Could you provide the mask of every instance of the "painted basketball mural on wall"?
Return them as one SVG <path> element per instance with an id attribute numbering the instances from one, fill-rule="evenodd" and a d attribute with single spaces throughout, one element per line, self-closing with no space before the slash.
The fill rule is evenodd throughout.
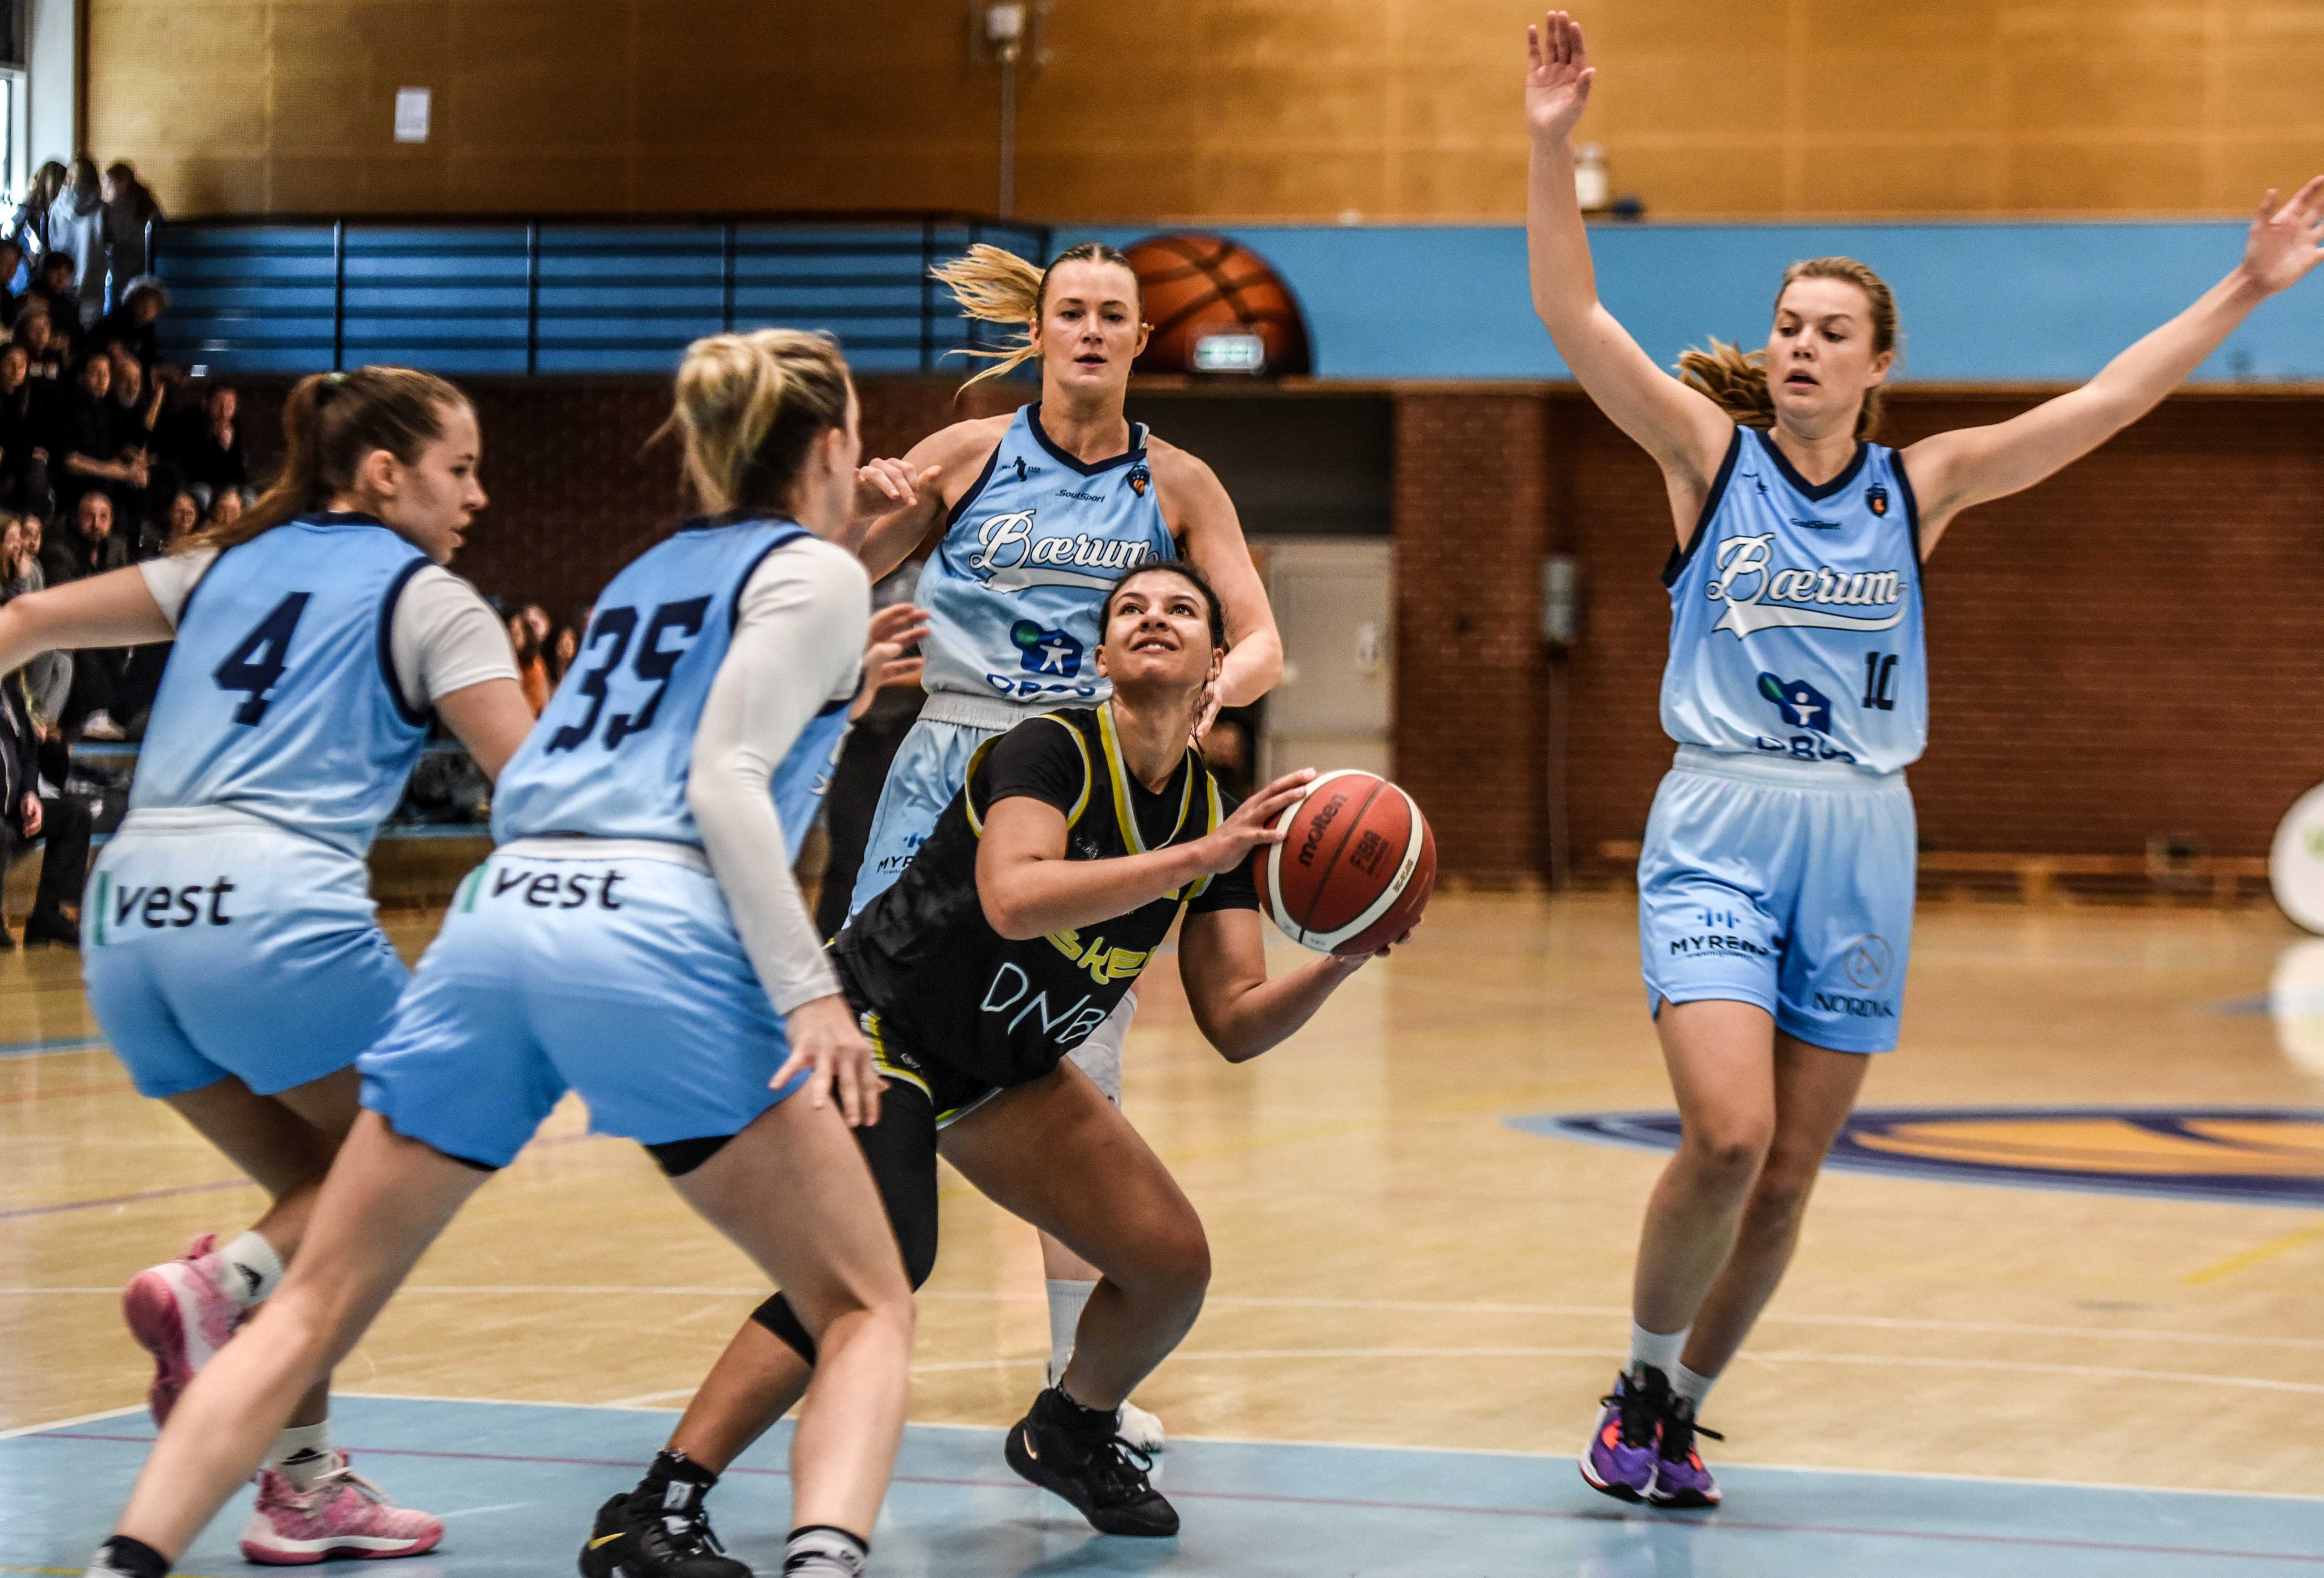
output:
<path id="1" fill-rule="evenodd" d="M 1213 234 L 1187 233 L 1149 236 L 1125 249 L 1140 281 L 1145 318 L 1153 328 L 1147 348 L 1135 365 L 1137 372 L 1151 374 L 1233 373 L 1298 377 L 1313 371 L 1309 337 L 1298 300 L 1272 265 L 1254 251 L 1238 242 Z"/>

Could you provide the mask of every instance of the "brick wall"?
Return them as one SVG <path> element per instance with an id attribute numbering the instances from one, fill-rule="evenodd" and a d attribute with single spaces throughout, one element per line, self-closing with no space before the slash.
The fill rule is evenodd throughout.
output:
<path id="1" fill-rule="evenodd" d="M 2138 854 L 2154 835 L 2189 839 L 2209 854 L 2260 854 L 2290 801 L 2324 776 L 2324 734 L 2310 709 L 2324 686 L 2324 397 L 2203 392 L 2178 396 L 2125 436 L 2041 486 L 1961 517 L 1928 568 L 1931 748 L 1912 774 L 1925 846 L 1946 850 Z M 1540 844 L 1479 806 L 1541 806 L 1539 685 L 1548 660 L 1523 646 L 1535 626 L 1538 555 L 1546 541 L 1578 555 L 1588 580 L 1584 633 L 1566 665 L 1571 846 L 1585 866 L 1602 841 L 1637 838 L 1671 747 L 1657 727 L 1657 696 L 1669 615 L 1657 576 L 1674 540 L 1664 487 L 1654 466 L 1576 392 L 1530 395 L 1545 443 L 1519 440 L 1508 394 L 1428 390 L 1402 396 L 1398 430 L 1485 464 L 1493 503 L 1456 475 L 1422 483 L 1431 459 L 1399 443 L 1398 532 L 1403 628 L 1398 773 L 1430 807 L 1446 846 L 1446 869 L 1491 880 L 1538 870 Z M 1885 437 L 1900 445 L 1934 430 L 2004 420 L 2032 402 L 2027 395 L 1927 392 L 1897 399 Z M 1452 655 L 1483 649 L 1480 637 L 1447 634 L 1463 618 L 1509 621 L 1508 642 L 1471 665 Z M 1514 459 L 1546 449 L 1540 482 L 1524 483 Z M 1489 452 L 1505 432 L 1511 463 L 1497 473 Z"/>
<path id="2" fill-rule="evenodd" d="M 2177 397 L 2129 433 L 2038 489 L 1972 512 L 1956 524 L 1929 568 L 1932 743 L 1913 775 L 1925 844 L 1941 850 L 2138 854 L 2154 834 L 2190 839 L 2211 854 L 2258 854 L 2291 799 L 2324 776 L 2324 732 L 2312 711 L 2324 675 L 2324 394 L 2207 392 Z M 1669 614 L 1657 576 L 1674 540 L 1656 469 L 1578 393 L 1560 389 L 1440 385 L 1397 391 L 1394 431 L 1399 590 L 1397 773 L 1432 813 L 1445 871 L 1485 882 L 1531 880 L 1545 864 L 1552 670 L 1537 640 L 1539 564 L 1552 546 L 1578 556 L 1586 577 L 1585 628 L 1563 670 L 1569 848 L 1585 871 L 1601 842 L 1637 838 L 1671 747 L 1658 729 L 1656 700 Z M 678 509 L 675 450 L 648 444 L 667 411 L 666 387 L 652 382 L 542 381 L 472 383 L 485 433 L 484 482 L 493 499 L 460 568 L 486 590 L 538 599 L 561 615 L 666 527 Z M 987 386 L 958 404 L 946 380 L 869 383 L 862 389 L 867 451 L 896 454 L 945 420 L 1005 408 L 1022 393 Z M 2004 419 L 2029 403 L 2023 394 L 1905 393 L 1893 405 L 1888 438 Z M 246 385 L 244 412 L 254 463 L 271 458 L 281 388 Z"/>

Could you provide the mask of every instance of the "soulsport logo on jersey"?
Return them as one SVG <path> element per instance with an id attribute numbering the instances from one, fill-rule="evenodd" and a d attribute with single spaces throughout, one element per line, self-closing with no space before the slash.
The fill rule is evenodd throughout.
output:
<path id="1" fill-rule="evenodd" d="M 1907 614 L 1904 573 L 1894 569 L 1850 573 L 1819 565 L 1807 568 L 1777 568 L 1773 561 L 1774 532 L 1729 538 L 1718 545 L 1717 575 L 1705 587 L 1706 596 L 1729 605 L 1712 630 L 1730 631 L 1741 639 L 1763 629 L 1787 627 L 1879 632 L 1896 627 Z M 1858 615 L 1833 611 L 1841 608 L 1892 608 L 1886 614 Z"/>
<path id="2" fill-rule="evenodd" d="M 966 556 L 966 568 L 990 589 L 1009 594 L 1042 586 L 1102 591 L 1110 587 L 1123 572 L 1155 557 L 1148 544 L 1079 532 L 1036 535 L 1036 510 L 1028 509 L 990 517 L 978 527 L 978 548 Z"/>

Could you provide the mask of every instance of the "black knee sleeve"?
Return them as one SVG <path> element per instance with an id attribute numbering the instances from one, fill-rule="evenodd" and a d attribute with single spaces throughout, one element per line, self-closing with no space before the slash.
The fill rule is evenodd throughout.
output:
<path id="1" fill-rule="evenodd" d="M 644 1145 L 667 1177 L 674 1178 L 683 1177 L 703 1165 L 731 1141 L 734 1136 L 728 1134 Z"/>
<path id="2" fill-rule="evenodd" d="M 883 1095 L 880 1122 L 856 1132 L 897 1241 L 910 1287 L 917 1291 L 933 1272 L 938 1248 L 935 1113 L 926 1095 L 915 1087 L 893 1081 Z M 798 1352 L 811 1366 L 816 1360 L 816 1342 L 779 1291 L 754 1309 L 752 1318 Z"/>

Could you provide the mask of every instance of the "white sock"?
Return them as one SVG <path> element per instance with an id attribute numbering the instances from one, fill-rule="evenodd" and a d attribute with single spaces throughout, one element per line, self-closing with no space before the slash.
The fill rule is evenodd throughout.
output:
<path id="1" fill-rule="evenodd" d="M 1629 1368 L 1635 1373 L 1642 1365 L 1658 1370 L 1667 1378 L 1674 1371 L 1692 1327 L 1668 1333 L 1651 1333 L 1634 1321 L 1631 1339 Z"/>
<path id="2" fill-rule="evenodd" d="M 1699 1413 L 1702 1403 L 1717 1382 L 1718 1377 L 1701 1375 L 1680 1361 L 1669 1373 L 1672 1388 L 1674 1393 L 1692 1401 Z"/>
<path id="3" fill-rule="evenodd" d="M 310 1490 L 324 1474 L 335 1467 L 337 1461 L 330 1438 L 328 1419 L 309 1426 L 284 1427 L 267 1453 L 266 1466 L 283 1475 L 300 1492 Z"/>
<path id="4" fill-rule="evenodd" d="M 1049 1361 L 1049 1375 L 1052 1382 L 1062 1377 L 1074 1350 L 1078 1325 L 1086 1306 L 1097 1286 L 1097 1282 L 1051 1278 L 1047 1281 L 1048 1312 L 1052 1345 Z"/>
<path id="5" fill-rule="evenodd" d="M 811 1526 L 795 1530 L 789 1536 L 783 1570 L 784 1578 L 862 1578 L 868 1556 L 868 1546 L 846 1531 L 829 1526 Z"/>
<path id="6" fill-rule="evenodd" d="M 234 1274 L 226 1280 L 228 1292 L 244 1309 L 252 1308 L 272 1294 L 281 1281 L 284 1272 L 282 1261 L 272 1245 L 255 1231 L 246 1232 L 220 1251 L 222 1260 Z"/>

